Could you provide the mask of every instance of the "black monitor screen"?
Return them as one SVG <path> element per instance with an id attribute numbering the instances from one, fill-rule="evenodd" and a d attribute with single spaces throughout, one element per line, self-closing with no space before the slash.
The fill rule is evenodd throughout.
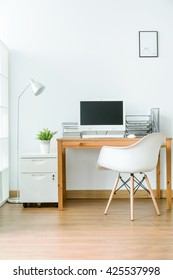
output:
<path id="1" fill-rule="evenodd" d="M 123 125 L 123 101 L 81 101 L 80 104 L 80 125 Z"/>

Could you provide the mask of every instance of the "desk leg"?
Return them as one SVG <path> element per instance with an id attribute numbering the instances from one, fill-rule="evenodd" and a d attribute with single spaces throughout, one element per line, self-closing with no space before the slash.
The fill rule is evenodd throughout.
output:
<path id="1" fill-rule="evenodd" d="M 166 203 L 167 209 L 171 209 L 172 196 L 171 183 L 171 139 L 166 139 L 166 166 L 167 180 L 166 197 Z"/>
<path id="2" fill-rule="evenodd" d="M 58 141 L 58 210 L 61 211 L 63 210 L 63 181 L 64 183 L 63 174 L 63 169 L 64 165 L 63 160 L 63 150 L 61 141 Z"/>
<path id="3" fill-rule="evenodd" d="M 62 149 L 62 155 L 63 163 L 62 161 L 63 167 L 62 171 L 63 179 L 63 196 L 65 200 L 66 198 L 66 149 Z"/>
<path id="4" fill-rule="evenodd" d="M 160 153 L 159 151 L 158 161 L 156 169 L 156 198 L 160 199 Z"/>

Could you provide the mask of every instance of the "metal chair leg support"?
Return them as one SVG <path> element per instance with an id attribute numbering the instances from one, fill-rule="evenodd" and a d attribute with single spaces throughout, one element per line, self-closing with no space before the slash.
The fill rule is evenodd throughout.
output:
<path id="1" fill-rule="evenodd" d="M 134 191 L 135 194 L 137 190 L 141 187 L 142 188 L 150 194 L 149 190 L 143 185 L 143 183 L 145 179 L 145 173 L 143 177 L 140 181 L 135 175 L 134 177 L 134 181 L 137 185 L 135 189 L 135 193 Z"/>
<path id="2" fill-rule="evenodd" d="M 125 182 L 122 177 L 121 175 L 120 178 L 120 179 L 122 183 L 122 185 L 120 185 L 119 189 L 118 187 L 116 191 L 120 190 L 123 186 L 124 186 L 129 193 L 130 193 L 130 188 L 128 184 L 129 180 L 130 182 L 130 176 Z"/>

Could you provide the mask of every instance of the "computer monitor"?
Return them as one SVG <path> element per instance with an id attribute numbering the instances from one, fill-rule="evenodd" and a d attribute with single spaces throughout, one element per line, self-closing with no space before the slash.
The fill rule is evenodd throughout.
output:
<path id="1" fill-rule="evenodd" d="M 80 128 L 84 131 L 125 131 L 125 108 L 124 103 L 123 101 L 109 100 L 102 100 L 100 101 L 80 101 Z"/>

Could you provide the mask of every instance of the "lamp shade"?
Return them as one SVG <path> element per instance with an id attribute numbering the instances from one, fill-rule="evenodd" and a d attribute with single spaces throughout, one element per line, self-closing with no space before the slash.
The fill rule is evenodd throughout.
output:
<path id="1" fill-rule="evenodd" d="M 33 92 L 35 96 L 36 94 L 36 96 L 40 94 L 44 91 L 45 87 L 46 86 L 44 86 L 40 83 L 34 80 L 35 79 L 30 79 L 30 84 Z"/>

